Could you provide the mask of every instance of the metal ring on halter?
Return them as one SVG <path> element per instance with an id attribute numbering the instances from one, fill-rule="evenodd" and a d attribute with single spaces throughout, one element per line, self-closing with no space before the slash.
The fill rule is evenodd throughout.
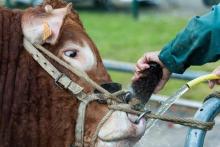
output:
<path id="1" fill-rule="evenodd" d="M 145 111 L 141 114 L 139 116 L 135 121 L 134 123 L 137 124 L 139 124 L 140 120 L 147 114 L 152 112 L 148 110 L 147 110 Z"/>

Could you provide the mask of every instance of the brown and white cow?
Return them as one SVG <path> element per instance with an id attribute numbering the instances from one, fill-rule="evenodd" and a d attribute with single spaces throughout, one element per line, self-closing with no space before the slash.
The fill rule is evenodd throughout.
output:
<path id="1" fill-rule="evenodd" d="M 30 8 L 23 11 L 16 10 L 12 11 L 4 8 L 0 8 L 0 147 L 70 147 L 74 142 L 76 120 L 79 101 L 68 92 L 56 86 L 53 79 L 36 63 L 23 47 L 22 41 L 24 36 L 33 43 L 40 43 L 57 56 L 71 65 L 77 66 L 84 71 L 95 81 L 100 84 L 112 82 L 104 67 L 97 49 L 95 45 L 85 31 L 77 13 L 73 10 L 71 6 L 63 2 L 54 0 L 45 2 L 45 4 L 34 8 Z M 145 121 L 141 120 L 139 124 L 133 123 L 135 116 L 121 112 L 114 112 L 109 119 L 100 130 L 96 146 L 110 147 L 111 146 L 131 146 L 140 139 L 144 132 L 145 128 Z M 90 146 L 91 138 L 99 122 L 108 110 L 106 105 L 93 102 L 88 107 L 86 116 L 85 131 L 85 146 Z M 58 69 L 62 71 L 83 87 L 87 93 L 93 92 L 93 88 L 76 76 L 54 62 L 51 61 Z M 45 25 L 52 31 L 51 35 L 44 39 L 44 29 Z"/>

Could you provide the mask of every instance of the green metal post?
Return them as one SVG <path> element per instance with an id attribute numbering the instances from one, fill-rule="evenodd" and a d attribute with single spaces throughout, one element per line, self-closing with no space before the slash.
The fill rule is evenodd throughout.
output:
<path id="1" fill-rule="evenodd" d="M 132 13 L 134 18 L 137 19 L 138 19 L 139 13 L 139 5 L 138 0 L 133 0 L 132 3 Z"/>
<path id="2" fill-rule="evenodd" d="M 5 0 L 5 6 L 9 8 L 13 7 L 11 5 L 11 4 L 10 0 Z"/>

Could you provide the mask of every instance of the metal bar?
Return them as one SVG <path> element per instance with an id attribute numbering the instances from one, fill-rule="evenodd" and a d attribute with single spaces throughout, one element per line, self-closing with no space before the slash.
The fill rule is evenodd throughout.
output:
<path id="1" fill-rule="evenodd" d="M 132 3 L 132 13 L 134 18 L 137 19 L 138 19 L 139 13 L 139 4 L 138 0 L 133 0 Z"/>
<path id="2" fill-rule="evenodd" d="M 215 97 L 208 99 L 203 105 L 197 112 L 194 117 L 196 119 L 202 121 L 213 121 L 215 117 L 216 117 L 219 112 L 220 114 L 220 99 L 216 97 Z M 185 147 L 203 147 L 205 136 L 207 131 L 200 129 L 198 129 L 190 128 L 187 135 L 185 142 Z"/>
<path id="3" fill-rule="evenodd" d="M 104 64 L 107 69 L 109 70 L 116 71 L 120 72 L 133 73 L 135 69 L 135 65 L 131 63 L 115 61 L 111 60 L 104 60 Z M 200 71 L 187 71 L 183 74 L 172 74 L 171 78 L 175 79 L 188 80 L 192 80 L 201 76 L 204 75 L 208 74 L 208 72 Z"/>

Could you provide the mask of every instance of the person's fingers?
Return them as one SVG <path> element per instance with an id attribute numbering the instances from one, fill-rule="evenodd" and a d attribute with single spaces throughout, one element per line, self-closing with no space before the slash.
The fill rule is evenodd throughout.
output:
<path id="1" fill-rule="evenodd" d="M 137 80 L 135 76 L 135 74 L 131 79 L 132 83 L 133 82 L 136 80 Z"/>
<path id="2" fill-rule="evenodd" d="M 170 73 L 159 59 L 158 56 L 159 52 L 149 52 L 145 54 L 138 60 L 135 68 L 135 72 L 133 78 L 132 76 L 132 80 L 133 82 L 137 80 L 142 76 L 142 72 L 146 69 L 147 69 L 151 66 L 148 63 L 152 61 L 156 62 L 161 65 L 161 66 L 163 69 L 163 74 L 162 78 L 159 83 L 155 90 L 155 92 L 157 92 L 162 89 L 168 80 L 170 76 Z"/>
<path id="3" fill-rule="evenodd" d="M 154 91 L 154 93 L 158 93 L 162 88 L 163 90 L 163 88 L 169 79 L 171 74 L 165 67 L 163 70 L 163 74 L 162 78 L 158 84 Z"/>
<path id="4" fill-rule="evenodd" d="M 144 58 L 142 57 L 137 61 L 137 65 L 144 64 Z"/>
<path id="5" fill-rule="evenodd" d="M 215 81 L 213 80 L 209 81 L 208 82 L 209 88 L 212 89 L 213 89 L 213 88 L 215 85 Z"/>
<path id="6" fill-rule="evenodd" d="M 135 68 L 136 73 L 137 72 L 140 72 L 144 70 L 149 68 L 149 65 L 147 64 L 137 64 Z"/>
<path id="7" fill-rule="evenodd" d="M 155 62 L 159 64 L 163 67 L 164 67 L 163 63 L 161 62 L 158 56 L 159 54 L 159 52 L 151 52 L 144 54 L 143 59 L 144 57 L 144 61 L 150 62 L 151 61 Z"/>
<path id="8" fill-rule="evenodd" d="M 217 80 L 210 80 L 208 83 L 208 85 L 210 89 L 214 88 L 215 85 L 217 85 L 215 84 L 220 85 L 220 79 L 215 79 Z M 220 76 L 220 66 L 216 68 L 212 73 L 218 76 Z"/>
<path id="9" fill-rule="evenodd" d="M 140 72 L 141 70 L 136 64 L 135 68 L 135 72 Z"/>
<path id="10" fill-rule="evenodd" d="M 135 72 L 131 80 L 134 81 L 136 81 L 138 78 L 137 74 Z"/>
<path id="11" fill-rule="evenodd" d="M 163 88 L 167 82 L 169 78 L 162 78 L 156 87 L 154 91 L 154 93 L 158 93 L 162 88 L 163 90 Z"/>
<path id="12" fill-rule="evenodd" d="M 159 52 L 147 52 L 149 53 L 145 53 L 137 62 L 136 67 L 138 70 L 136 71 L 142 71 L 150 67 L 150 65 L 148 63 L 152 61 L 157 62 L 157 63 L 162 65 L 162 64 L 159 59 L 158 56 Z"/>
<path id="13" fill-rule="evenodd" d="M 154 91 L 155 94 L 159 92 L 164 86 L 166 82 L 164 80 L 160 80 L 160 81 L 156 87 Z"/>
<path id="14" fill-rule="evenodd" d="M 140 59 L 139 59 L 136 65 L 137 69 L 139 69 L 139 71 L 142 71 L 150 67 L 149 66 L 147 63 L 147 61 L 145 61 L 143 57 Z"/>
<path id="15" fill-rule="evenodd" d="M 137 72 L 135 72 L 134 75 L 131 80 L 134 82 L 135 81 L 139 79 L 142 75 L 141 73 Z"/>

